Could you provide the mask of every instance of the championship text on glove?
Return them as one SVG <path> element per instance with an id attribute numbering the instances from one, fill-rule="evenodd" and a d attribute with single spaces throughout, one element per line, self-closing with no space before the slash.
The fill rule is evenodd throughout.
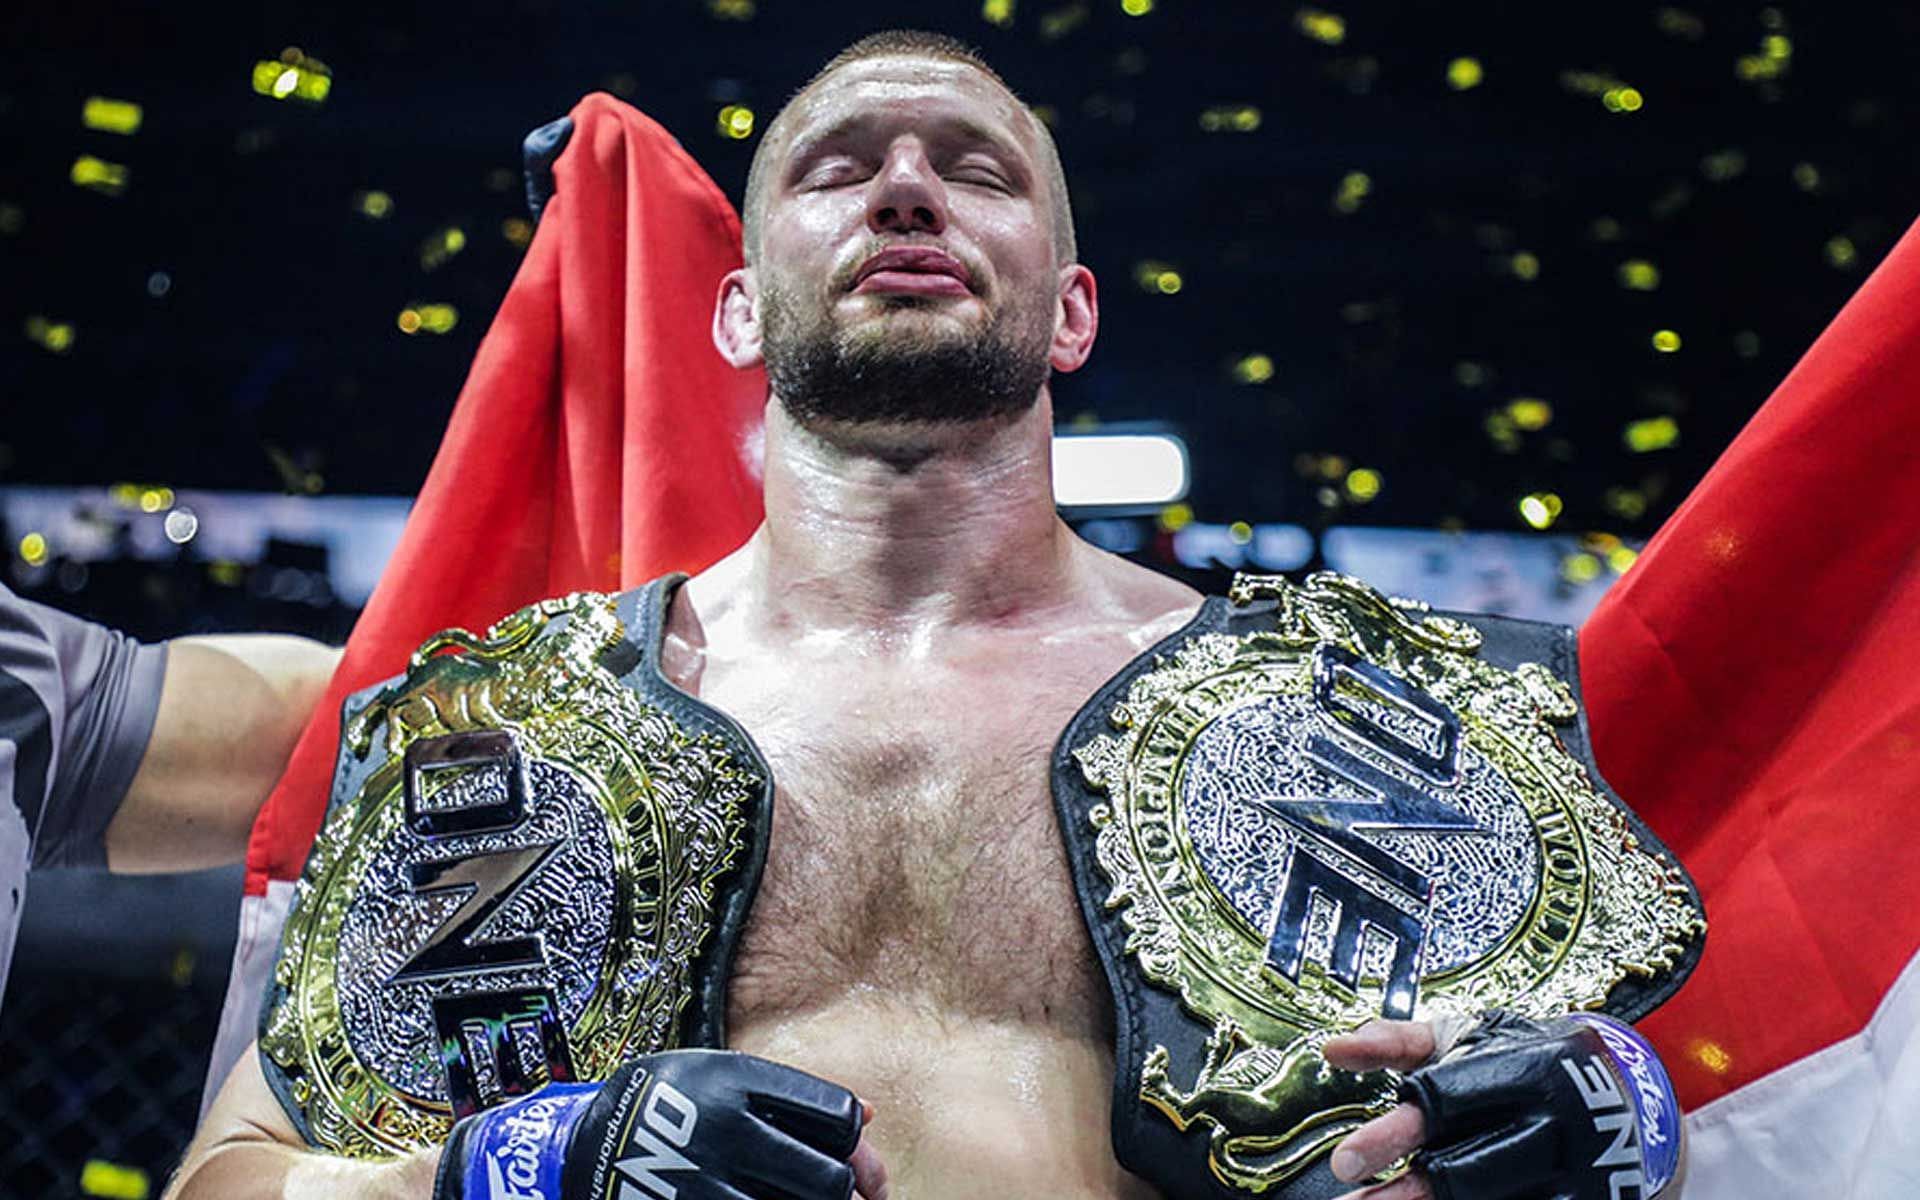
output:
<path id="1" fill-rule="evenodd" d="M 1401 1096 L 1421 1108 L 1427 1140 L 1413 1162 L 1426 1176 L 1437 1200 L 1467 1200 L 1491 1196 L 1551 1196 L 1574 1200 L 1649 1200 L 1672 1182 L 1678 1171 L 1681 1140 L 1679 1109 L 1667 1074 L 1653 1050 L 1631 1027 L 1600 1014 L 1585 1013 L 1539 1021 L 1496 1010 L 1440 1061 L 1411 1072 L 1400 1086 Z"/>
<path id="2" fill-rule="evenodd" d="M 739 1200 L 751 1196 L 777 1196 L 787 1200 L 847 1200 L 856 1185 L 851 1162 L 863 1124 L 862 1105 L 848 1089 L 781 1064 L 738 1052 L 694 1049 L 647 1054 L 623 1064 L 601 1085 L 558 1085 L 463 1120 L 454 1128 L 441 1159 L 433 1200 Z"/>

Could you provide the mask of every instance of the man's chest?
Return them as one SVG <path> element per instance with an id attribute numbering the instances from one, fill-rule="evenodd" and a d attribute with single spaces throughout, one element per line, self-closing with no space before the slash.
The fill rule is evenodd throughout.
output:
<path id="1" fill-rule="evenodd" d="M 1023 670 L 834 668 L 709 675 L 701 694 L 746 726 L 770 764 L 778 787 L 766 868 L 737 960 L 729 1004 L 735 1023 L 827 1006 L 854 990 L 872 988 L 915 996 L 956 1016 L 1062 1025 L 1087 1035 L 1106 1022 L 1105 1000 L 1071 881 L 1050 795 L 1050 755 L 1059 732 L 1112 668 L 1081 656 L 1039 656 Z"/>

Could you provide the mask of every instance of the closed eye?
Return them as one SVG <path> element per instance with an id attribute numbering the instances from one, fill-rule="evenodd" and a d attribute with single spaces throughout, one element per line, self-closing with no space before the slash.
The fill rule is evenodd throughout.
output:
<path id="1" fill-rule="evenodd" d="M 972 154 L 962 157 L 945 171 L 945 177 L 951 181 L 967 185 L 985 187 L 1005 192 L 1014 191 L 1012 181 L 1004 170 L 990 160 L 980 155 Z"/>
<path id="2" fill-rule="evenodd" d="M 871 170 L 850 158 L 837 157 L 819 162 L 803 175 L 798 185 L 800 190 L 824 190 L 861 182 L 871 177 Z"/>
<path id="3" fill-rule="evenodd" d="M 1010 183 L 1005 177 L 994 171 L 977 168 L 968 168 L 952 172 L 948 177 L 951 182 L 974 186 L 986 187 L 997 191 L 1008 192 L 1012 190 Z"/>

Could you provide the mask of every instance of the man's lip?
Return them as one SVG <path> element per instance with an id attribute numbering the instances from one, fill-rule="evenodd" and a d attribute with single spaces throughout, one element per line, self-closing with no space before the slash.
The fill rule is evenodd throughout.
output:
<path id="1" fill-rule="evenodd" d="M 930 296 L 968 297 L 972 294 L 967 285 L 952 275 L 921 271 L 881 270 L 866 274 L 853 289 L 854 294 L 877 292 Z"/>
<path id="2" fill-rule="evenodd" d="M 877 253 L 863 263 L 856 274 L 854 284 L 856 289 L 870 277 L 883 272 L 891 276 L 918 275 L 951 277 L 970 290 L 970 274 L 960 261 L 943 251 L 927 247 L 895 247 Z"/>

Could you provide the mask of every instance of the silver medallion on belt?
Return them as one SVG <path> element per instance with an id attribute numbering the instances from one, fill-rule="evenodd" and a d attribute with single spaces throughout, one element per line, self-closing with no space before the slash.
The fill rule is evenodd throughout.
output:
<path id="1" fill-rule="evenodd" d="M 583 593 L 521 609 L 478 637 L 456 629 L 437 635 L 416 652 L 405 677 L 376 694 L 343 730 L 342 759 L 366 765 L 356 789 L 331 809 L 294 895 L 260 1043 L 268 1075 L 314 1144 L 352 1155 L 387 1155 L 441 1142 L 454 1119 L 554 1081 L 601 1079 L 627 1056 L 673 1045 L 693 990 L 695 962 L 715 929 L 722 879 L 746 854 L 750 805 L 765 781 L 732 741 L 684 727 L 671 713 L 642 699 L 607 664 L 632 664 L 632 649 L 614 597 Z"/>
<path id="2" fill-rule="evenodd" d="M 1376 1017 L 1417 1018 L 1502 1006 L 1540 1015 L 1600 1006 L 1619 981 L 1669 969 L 1705 925 L 1679 868 L 1648 849 L 1556 732 L 1578 715 L 1570 688 L 1540 663 L 1505 669 L 1481 659 L 1479 631 L 1341 576 L 1322 573 L 1297 586 L 1277 577 L 1239 577 L 1229 598 L 1274 601 L 1273 626 L 1254 633 L 1192 635 L 1135 678 L 1108 714 L 1111 728 L 1073 750 L 1089 785 L 1107 798 L 1091 810 L 1097 861 L 1128 931 L 1126 948 L 1147 980 L 1178 993 L 1183 1008 L 1210 1031 L 1199 1062 L 1179 1063 L 1165 1045 L 1144 1054 L 1138 1097 L 1181 1129 L 1207 1129 L 1209 1167 L 1222 1184 L 1257 1194 L 1295 1177 L 1350 1130 L 1396 1103 L 1392 1078 L 1332 1070 L 1319 1053 L 1327 1037 Z"/>

